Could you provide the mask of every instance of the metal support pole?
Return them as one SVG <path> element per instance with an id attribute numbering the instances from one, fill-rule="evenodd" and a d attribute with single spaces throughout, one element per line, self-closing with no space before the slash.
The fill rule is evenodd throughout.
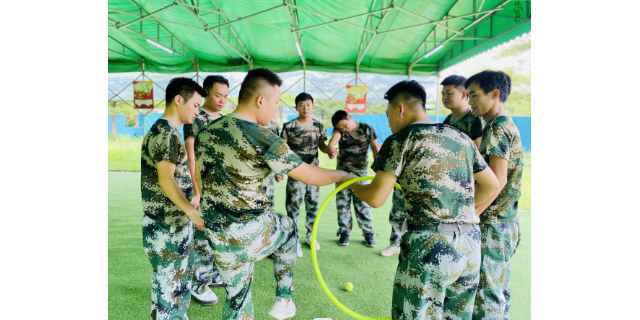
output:
<path id="1" fill-rule="evenodd" d="M 303 71 L 303 92 L 306 92 L 306 79 L 307 81 L 306 74 L 306 68 L 304 68 Z"/>
<path id="2" fill-rule="evenodd" d="M 146 134 L 146 120 L 145 118 L 146 114 L 143 114 L 143 138 Z M 142 67 L 142 75 L 144 81 L 145 74 L 145 70 L 146 66 L 145 65 L 145 61 L 143 57 L 141 65 Z"/>
<path id="3" fill-rule="evenodd" d="M 200 81 L 199 70 L 199 62 L 197 57 L 196 60 L 195 64 L 196 68 L 196 82 L 199 82 Z"/>
<path id="4" fill-rule="evenodd" d="M 439 122 L 439 109 L 440 97 L 439 92 L 440 78 L 441 73 L 440 72 L 440 68 L 438 68 L 438 71 L 436 85 L 436 122 L 440 123 Z"/>

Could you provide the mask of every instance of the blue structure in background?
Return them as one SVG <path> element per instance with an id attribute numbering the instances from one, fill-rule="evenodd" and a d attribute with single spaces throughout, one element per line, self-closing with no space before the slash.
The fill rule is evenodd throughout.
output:
<path id="1" fill-rule="evenodd" d="M 148 131 L 153 125 L 163 114 L 155 113 L 144 117 L 141 114 L 137 115 L 139 119 L 140 126 L 134 127 L 126 127 L 126 115 L 122 114 L 116 114 L 116 126 L 117 134 L 121 135 L 125 135 L 129 137 L 137 137 L 142 138 Z M 111 134 L 112 130 L 112 117 L 110 114 L 108 117 L 108 133 Z M 178 128 L 182 136 L 183 134 L 183 124 Z M 145 125 L 144 128 L 147 132 L 143 132 L 143 117 Z M 184 135 L 183 140 L 184 142 Z"/>
<path id="2" fill-rule="evenodd" d="M 124 135 L 130 137 L 144 137 L 143 131 L 143 126 L 131 127 L 126 127 L 126 115 L 122 114 L 116 114 L 116 130 L 117 134 Z M 112 117 L 110 114 L 108 117 L 108 134 L 112 134 Z M 138 116 L 139 122 L 141 125 L 144 117 L 140 114 L 136 116 Z"/>
<path id="3" fill-rule="evenodd" d="M 362 114 L 364 115 L 354 114 L 352 116 L 355 121 L 369 124 L 375 129 L 378 135 L 378 144 L 382 143 L 392 134 L 388 125 L 388 121 L 386 115 L 376 114 Z M 531 117 L 512 117 L 513 120 L 520 132 L 523 148 L 525 152 L 531 152 Z M 327 136 L 331 137 L 333 131 L 333 127 L 327 127 Z M 287 115 L 287 122 L 298 117 L 295 115 Z M 446 117 L 439 117 L 439 122 L 442 123 Z M 435 116 L 428 116 L 431 120 L 435 121 Z"/>
<path id="4" fill-rule="evenodd" d="M 354 114 L 353 117 L 355 121 L 369 124 L 375 129 L 378 135 L 378 144 L 383 143 L 391 134 L 386 115 L 374 114 L 363 114 L 365 115 Z M 511 117 L 520 132 L 523 148 L 525 152 L 531 152 L 531 117 Z M 116 117 L 117 133 L 133 137 L 144 137 L 143 126 L 133 127 L 126 127 L 126 115 L 119 113 Z M 153 125 L 163 114 L 155 113 L 144 117 L 145 129 L 148 131 Z M 112 118 L 109 114 L 108 119 L 108 133 L 111 134 L 112 128 Z M 330 139 L 333 131 L 333 127 L 327 127 L 327 135 Z M 298 115 L 287 115 L 287 122 L 295 119 Z M 184 139 L 183 124 L 178 128 Z M 138 115 L 139 119 L 139 123 L 143 123 L 143 115 Z M 430 116 L 431 120 L 435 121 L 435 116 Z M 445 117 L 440 117 L 440 122 L 444 121 Z"/>

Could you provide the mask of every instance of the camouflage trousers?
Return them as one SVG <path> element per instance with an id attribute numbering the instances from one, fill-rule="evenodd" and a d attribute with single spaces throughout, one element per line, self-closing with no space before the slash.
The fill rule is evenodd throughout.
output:
<path id="1" fill-rule="evenodd" d="M 296 225 L 296 231 L 298 228 L 298 219 L 301 207 L 304 199 L 306 213 L 306 223 L 307 235 L 310 236 L 312 232 L 313 225 L 318 211 L 319 187 L 305 184 L 287 176 L 286 197 L 286 206 L 287 216 L 293 220 Z"/>
<path id="2" fill-rule="evenodd" d="M 389 218 L 389 222 L 391 225 L 390 245 L 396 246 L 400 246 L 401 239 L 404 233 L 403 225 L 406 220 L 406 211 L 404 206 L 405 204 L 404 198 L 400 190 L 394 187 L 393 191 L 392 202 L 392 208 L 390 212 Z"/>
<path id="3" fill-rule="evenodd" d="M 267 198 L 270 202 L 270 208 L 274 210 L 275 212 L 275 175 L 272 171 L 271 173 L 266 179 L 266 196 Z"/>
<path id="4" fill-rule="evenodd" d="M 153 270 L 150 278 L 151 282 L 151 319 L 167 319 L 174 320 L 187 318 L 186 312 L 190 304 L 191 297 L 190 290 L 193 276 L 191 267 L 193 250 L 193 224 L 189 222 L 183 225 L 170 225 L 157 222 L 145 215 L 142 220 L 143 247 L 152 266 Z"/>
<path id="5" fill-rule="evenodd" d="M 337 233 L 338 235 L 343 233 L 350 234 L 352 227 L 351 205 L 352 201 L 355 211 L 355 215 L 357 219 L 358 225 L 362 230 L 364 235 L 369 233 L 373 233 L 372 226 L 371 206 L 370 206 L 359 198 L 352 189 L 343 189 L 337 193 L 336 197 L 337 219 L 339 227 Z M 337 170 L 341 170 L 347 172 L 352 173 L 360 177 L 367 175 L 367 171 L 349 171 L 339 167 Z"/>
<path id="6" fill-rule="evenodd" d="M 292 297 L 292 285 L 293 273 L 296 261 L 297 240 L 294 222 L 290 218 L 277 214 L 269 209 L 254 219 L 232 223 L 226 226 L 211 224 L 207 224 L 206 232 L 213 246 L 213 256 L 220 272 L 227 296 L 222 315 L 222 319 L 254 319 L 251 288 L 253 281 L 254 263 L 268 256 L 273 254 L 273 272 L 276 283 L 276 297 L 287 299 Z"/>
<path id="7" fill-rule="evenodd" d="M 202 231 L 194 227 L 194 247 L 192 268 L 194 273 L 191 290 L 199 294 L 203 293 L 210 284 L 215 283 L 221 283 L 221 278 L 212 256 L 212 249 L 204 231 Z"/>
<path id="8" fill-rule="evenodd" d="M 403 236 L 400 248 L 399 262 L 394 282 L 392 301 L 392 316 L 393 320 L 402 319 L 448 319 L 452 320 L 471 319 L 474 300 L 479 278 L 481 255 L 480 232 L 477 224 L 474 229 L 465 232 L 411 231 L 407 231 Z"/>
<path id="9" fill-rule="evenodd" d="M 510 261 L 516 250 L 520 242 L 521 236 L 521 226 L 517 215 L 512 221 L 500 224 L 480 224 L 482 244 L 482 263 L 480 271 L 480 279 L 474 305 L 473 319 L 509 319 L 510 303 L 511 303 L 509 286 L 510 280 Z"/>

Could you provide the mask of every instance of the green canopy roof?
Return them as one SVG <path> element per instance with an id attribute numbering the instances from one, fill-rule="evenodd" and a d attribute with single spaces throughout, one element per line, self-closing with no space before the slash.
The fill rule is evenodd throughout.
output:
<path id="1" fill-rule="evenodd" d="M 529 1 L 479 0 L 357 0 L 350 1 L 279 0 L 109 0 L 108 55 L 108 72 L 148 72 L 167 73 L 247 71 L 251 68 L 262 67 L 281 72 L 304 70 L 349 73 L 355 72 L 400 75 L 434 75 L 441 70 L 530 31 L 531 27 L 531 7 Z"/>

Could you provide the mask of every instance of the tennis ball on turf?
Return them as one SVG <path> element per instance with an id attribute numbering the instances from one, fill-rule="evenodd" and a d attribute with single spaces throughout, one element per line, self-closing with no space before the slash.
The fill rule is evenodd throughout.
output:
<path id="1" fill-rule="evenodd" d="M 351 282 L 347 282 L 345 286 L 345 290 L 348 291 L 352 291 L 353 289 L 353 284 Z"/>

